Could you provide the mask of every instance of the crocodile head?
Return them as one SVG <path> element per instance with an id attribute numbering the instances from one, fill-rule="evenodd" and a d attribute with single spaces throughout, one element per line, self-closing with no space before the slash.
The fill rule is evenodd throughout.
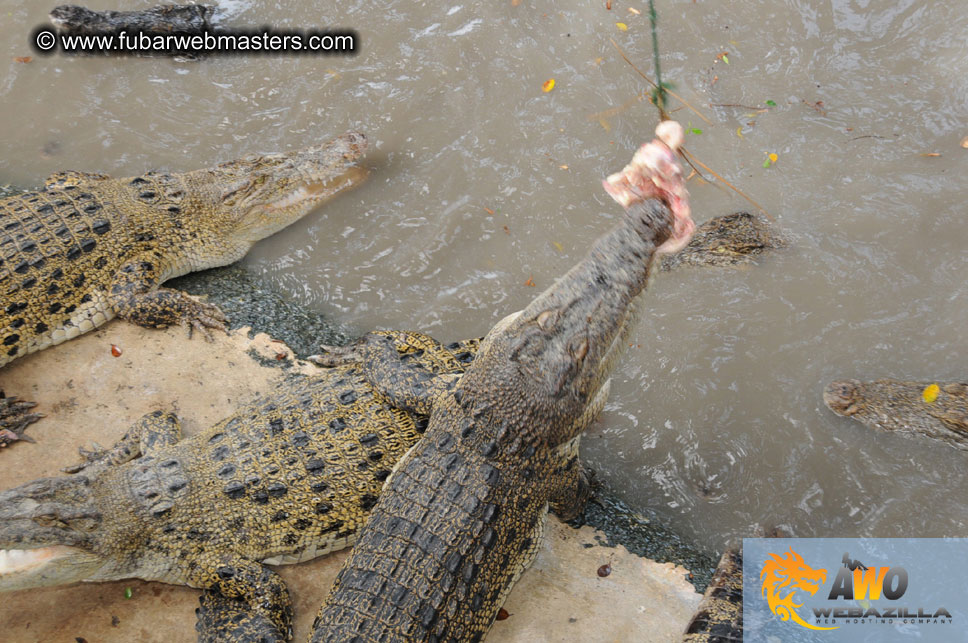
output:
<path id="1" fill-rule="evenodd" d="M 940 383 L 914 382 L 886 379 L 864 382 L 851 379 L 831 382 L 823 390 L 823 402 L 836 414 L 856 420 L 872 428 L 908 436 L 917 434 L 938 440 L 960 449 L 968 449 L 968 384 L 957 382 Z M 928 394 L 933 389 L 933 395 Z"/>
<path id="2" fill-rule="evenodd" d="M 470 411 L 475 417 L 490 415 L 490 426 L 499 426 L 498 445 L 510 434 L 509 448 L 497 453 L 524 454 L 544 453 L 566 446 L 579 436 L 602 403 L 609 373 L 626 340 L 634 310 L 634 300 L 645 287 L 655 254 L 685 246 L 694 230 L 681 170 L 667 142 L 657 140 L 644 146 L 636 155 L 661 156 L 661 164 L 632 164 L 606 181 L 606 190 L 627 209 L 623 224 L 598 240 L 587 256 L 519 313 L 504 319 L 483 339 L 478 356 L 453 391 L 458 405 L 465 406 L 468 399 L 478 408 Z M 443 405 L 435 405 L 433 413 L 448 411 Z"/>
<path id="3" fill-rule="evenodd" d="M 519 313 L 502 321 L 486 337 L 474 363 L 457 388 L 481 386 L 496 376 L 513 389 L 500 393 L 513 407 L 508 415 L 521 418 L 522 440 L 538 449 L 559 447 L 576 438 L 587 425 L 587 410 L 596 404 L 616 359 L 625 347 L 633 311 L 633 301 L 645 286 L 652 258 L 657 247 L 669 242 L 680 243 L 673 236 L 674 225 L 687 230 L 688 224 L 676 224 L 668 207 L 656 198 L 629 206 L 625 225 L 602 239 L 589 256 Z M 503 359 L 491 361 L 494 354 L 503 354 Z M 485 370 L 490 362 L 494 371 L 488 374 Z"/>
<path id="4" fill-rule="evenodd" d="M 73 477 L 43 478 L 4 492 L 0 493 L 0 591 L 11 591 L 35 587 L 57 585 L 104 577 L 109 559 L 98 554 L 102 518 L 91 501 L 90 483 L 87 477 L 78 475 Z"/>
<path id="5" fill-rule="evenodd" d="M 681 252 L 663 257 L 661 267 L 665 271 L 684 264 L 702 266 L 735 266 L 753 263 L 758 255 L 770 249 L 780 248 L 786 245 L 786 239 L 774 230 L 773 226 L 764 218 L 745 212 L 738 212 L 711 219 L 698 227 L 690 243 Z"/>
<path id="6" fill-rule="evenodd" d="M 89 30 L 94 31 L 105 31 L 111 28 L 110 23 L 106 21 L 101 13 L 82 7 L 74 5 L 60 5 L 51 10 L 48 15 L 52 24 L 59 29 L 67 31 Z"/>
<path id="7" fill-rule="evenodd" d="M 274 233 L 294 222 L 337 193 L 357 185 L 367 177 L 367 171 L 355 164 L 367 149 L 367 139 L 362 133 L 349 132 L 323 144 L 292 152 L 252 156 L 224 163 L 214 168 L 188 173 L 188 181 L 199 194 L 210 194 L 216 202 L 213 209 L 221 234 L 237 242 L 253 243 Z"/>
<path id="8" fill-rule="evenodd" d="M 48 15 L 52 24 L 59 30 L 72 33 L 95 33 L 122 30 L 137 31 L 162 34 L 177 32 L 196 32 L 210 27 L 209 19 L 214 12 L 211 6 L 193 5 L 164 5 L 138 11 L 97 11 L 74 5 L 60 5 L 51 10 Z"/>

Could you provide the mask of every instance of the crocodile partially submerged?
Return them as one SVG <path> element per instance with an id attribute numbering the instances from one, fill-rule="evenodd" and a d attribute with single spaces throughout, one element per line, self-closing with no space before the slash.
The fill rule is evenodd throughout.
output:
<path id="1" fill-rule="evenodd" d="M 42 586 L 137 577 L 210 590 L 286 632 L 292 617 L 287 590 L 277 574 L 263 565 L 300 562 L 350 545 L 366 518 L 394 464 L 417 441 L 427 425 L 427 417 L 401 410 L 370 386 L 357 366 L 338 366 L 286 382 L 265 397 L 192 437 L 181 439 L 178 419 L 160 410 L 145 416 L 111 449 L 85 452 L 84 462 L 71 469 L 73 475 L 37 480 L 0 494 L 0 592 Z M 384 331 L 375 334 L 385 340 L 414 374 L 427 380 L 462 373 L 477 351 L 479 339 L 443 345 L 420 333 Z"/>
<path id="2" fill-rule="evenodd" d="M 355 164 L 367 148 L 365 136 L 350 132 L 324 144 L 293 152 L 247 157 L 211 168 L 178 174 L 150 172 L 136 177 L 114 178 L 101 174 L 62 171 L 49 177 L 44 190 L 0 198 L 0 367 L 25 355 L 71 339 L 118 317 L 146 327 L 164 327 L 179 323 L 207 334 L 212 329 L 225 329 L 225 318 L 216 307 L 200 302 L 182 292 L 161 287 L 165 280 L 194 271 L 229 264 L 243 257 L 255 242 L 293 223 L 328 198 L 361 182 L 367 173 Z M 22 402 L 15 406 L 0 401 L 0 446 L 22 435 L 27 424 L 38 417 Z"/>
<path id="3" fill-rule="evenodd" d="M 968 450 L 968 383 L 955 382 L 941 383 L 903 381 L 892 379 L 882 379 L 874 381 L 844 380 L 831 382 L 823 391 L 823 400 L 830 409 L 839 415 L 857 420 L 873 429 L 892 432 L 907 436 L 921 435 L 959 449 Z"/>
<path id="4" fill-rule="evenodd" d="M 674 213 L 656 197 L 669 195 L 668 183 L 681 188 L 681 174 L 670 149 L 654 141 L 664 160 L 658 171 L 674 166 L 650 192 L 648 182 L 629 180 L 627 211 L 623 224 L 597 241 L 587 257 L 519 313 L 509 316 L 488 333 L 474 362 L 456 383 L 441 378 L 428 383 L 403 369 L 388 343 L 371 335 L 347 352 L 345 359 L 360 360 L 369 381 L 402 408 L 431 413 L 427 433 L 397 465 L 314 623 L 313 641 L 343 641 L 480 640 L 489 629 L 513 583 L 535 557 L 549 506 L 565 518 L 578 512 L 588 494 L 587 479 L 577 456 L 578 437 L 604 403 L 609 372 L 625 342 L 634 299 L 644 289 L 656 249 L 685 246 L 692 224 L 680 200 L 669 199 Z M 203 605 L 200 626 L 213 622 L 215 614 L 225 617 L 224 604 Z M 247 615 L 237 614 L 223 620 L 244 623 Z M 615 180 L 611 186 L 621 192 L 623 183 Z M 262 630 L 269 641 L 279 634 Z M 633 170 L 647 175 L 649 165 Z M 684 199 L 684 189 L 671 194 Z"/>
<path id="5" fill-rule="evenodd" d="M 162 35 L 174 33 L 199 33 L 212 28 L 211 18 L 214 11 L 213 7 L 196 4 L 162 5 L 140 10 L 124 11 L 97 11 L 75 5 L 59 5 L 49 12 L 49 17 L 52 24 L 60 31 L 72 34 L 101 34 L 125 30 L 130 33 L 141 32 L 150 35 Z"/>
<path id="6" fill-rule="evenodd" d="M 661 270 L 668 270 L 685 265 L 722 267 L 754 264 L 757 256 L 768 250 L 780 248 L 786 245 L 786 240 L 776 232 L 773 226 L 762 217 L 745 212 L 736 212 L 711 219 L 698 226 L 689 244 L 679 252 L 663 256 L 660 263 Z"/>

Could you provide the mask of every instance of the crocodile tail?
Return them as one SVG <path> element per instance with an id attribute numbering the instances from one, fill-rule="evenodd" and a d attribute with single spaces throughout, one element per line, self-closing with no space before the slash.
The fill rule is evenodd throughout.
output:
<path id="1" fill-rule="evenodd" d="M 685 630 L 683 642 L 694 643 L 718 641 L 726 643 L 743 641 L 743 562 L 742 553 L 738 547 L 731 547 L 724 552 L 700 604 Z"/>

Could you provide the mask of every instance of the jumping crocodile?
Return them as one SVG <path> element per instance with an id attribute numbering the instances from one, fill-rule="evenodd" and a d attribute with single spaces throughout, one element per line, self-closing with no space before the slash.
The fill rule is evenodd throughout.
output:
<path id="1" fill-rule="evenodd" d="M 870 382 L 846 380 L 832 382 L 824 389 L 823 398 L 826 405 L 837 414 L 857 420 L 874 429 L 893 432 L 907 436 L 922 435 L 962 450 L 968 450 L 968 383 L 953 382 L 934 384 L 927 382 L 909 382 L 890 379 L 883 379 Z"/>
<path id="2" fill-rule="evenodd" d="M 479 641 L 488 631 L 513 583 L 534 559 L 549 507 L 565 518 L 578 512 L 588 494 L 588 481 L 576 453 L 581 432 L 601 408 L 608 389 L 607 376 L 626 340 L 634 299 L 645 288 L 655 251 L 683 247 L 692 231 L 680 171 L 670 148 L 655 140 L 653 150 L 639 150 L 645 158 L 661 157 L 661 164 L 633 163 L 633 171 L 645 175 L 657 168 L 659 181 L 609 180 L 613 190 L 625 193 L 626 217 L 621 225 L 597 241 L 587 257 L 519 313 L 507 317 L 487 334 L 473 363 L 458 380 L 413 378 L 383 339 L 369 335 L 342 357 L 360 362 L 368 380 L 400 407 L 431 414 L 426 434 L 395 467 L 367 523 L 314 622 L 312 641 Z M 200 625 L 213 622 L 215 614 L 234 623 L 245 623 L 246 615 L 225 616 L 224 604 L 203 605 Z M 268 641 L 279 635 L 262 629 Z M 672 210 L 655 196 L 668 197 Z"/>
<path id="3" fill-rule="evenodd" d="M 726 549 L 721 558 L 700 604 L 686 628 L 683 638 L 683 643 L 741 643 L 743 639 L 743 558 L 741 548 L 736 545 Z"/>
<path id="4" fill-rule="evenodd" d="M 141 176 L 116 179 L 105 175 L 70 171 L 57 173 L 47 179 L 45 190 L 0 198 L 0 365 L 92 330 L 117 316 L 145 327 L 164 327 L 179 323 L 208 334 L 210 329 L 225 329 L 225 318 L 218 309 L 178 291 L 159 287 L 165 280 L 194 271 L 229 264 L 241 258 L 255 243 L 294 222 L 333 195 L 360 182 L 367 173 L 355 164 L 367 146 L 365 135 L 350 132 L 324 144 L 293 152 L 246 157 L 210 168 L 179 174 L 149 172 Z M 0 403 L 0 446 L 22 435 L 27 424 L 37 418 L 25 403 Z"/>
<path id="5" fill-rule="evenodd" d="M 0 494 L 0 592 L 83 581 L 101 581 L 136 577 L 216 591 L 287 633 L 291 618 L 288 591 L 278 575 L 263 565 L 301 562 L 350 545 L 373 505 L 394 464 L 415 443 L 428 424 L 427 417 L 398 409 L 367 383 L 357 366 L 338 366 L 287 382 L 269 394 L 191 438 L 180 439 L 180 424 L 173 414 L 157 411 L 143 417 L 113 448 L 87 452 L 69 476 L 39 479 Z M 479 339 L 443 345 L 420 333 L 384 331 L 378 333 L 414 374 L 427 380 L 462 373 L 478 351 Z"/>
<path id="6" fill-rule="evenodd" d="M 754 263 L 755 257 L 767 250 L 779 248 L 786 245 L 785 239 L 774 231 L 773 226 L 763 218 L 746 212 L 736 212 L 711 219 L 698 226 L 689 244 L 679 252 L 663 256 L 660 263 L 661 270 L 670 270 L 681 265 L 704 266 L 733 266 Z"/>
<path id="7" fill-rule="evenodd" d="M 73 34 L 98 34 L 126 30 L 130 32 L 141 32 L 151 35 L 161 35 L 175 33 L 199 33 L 212 28 L 210 21 L 213 11 L 213 7 L 191 4 L 193 5 L 163 5 L 135 11 L 97 11 L 74 5 L 63 5 L 55 7 L 49 14 L 50 21 L 59 30 Z"/>

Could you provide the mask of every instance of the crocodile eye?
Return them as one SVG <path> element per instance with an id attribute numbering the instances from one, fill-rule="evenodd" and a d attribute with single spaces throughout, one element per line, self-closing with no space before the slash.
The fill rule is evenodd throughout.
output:
<path id="1" fill-rule="evenodd" d="M 39 515 L 33 516 L 32 520 L 39 525 L 45 527 L 49 527 L 62 528 L 67 526 L 65 522 L 60 519 L 56 514 L 43 514 Z"/>

